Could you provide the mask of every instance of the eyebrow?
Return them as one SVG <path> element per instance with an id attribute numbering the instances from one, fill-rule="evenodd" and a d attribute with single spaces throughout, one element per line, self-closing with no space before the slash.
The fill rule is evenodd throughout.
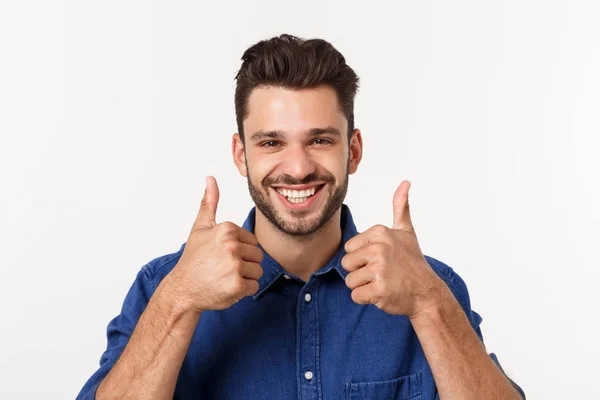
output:
<path id="1" fill-rule="evenodd" d="M 251 141 L 257 141 L 268 138 L 271 139 L 283 139 L 285 136 L 285 132 L 278 130 L 274 130 L 266 131 L 260 130 L 252 134 L 250 138 Z M 330 126 L 322 128 L 313 128 L 309 130 L 308 134 L 312 137 L 321 135 L 325 134 L 329 134 L 341 137 L 341 133 L 337 128 Z"/>

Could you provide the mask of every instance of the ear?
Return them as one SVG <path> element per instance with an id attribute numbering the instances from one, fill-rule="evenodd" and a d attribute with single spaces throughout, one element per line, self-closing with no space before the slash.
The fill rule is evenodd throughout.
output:
<path id="1" fill-rule="evenodd" d="M 240 136 L 238 133 L 235 133 L 232 138 L 232 154 L 234 162 L 240 174 L 245 177 L 247 176 L 246 160 L 245 156 L 244 145 Z"/>
<path id="2" fill-rule="evenodd" d="M 354 129 L 350 138 L 349 151 L 349 158 L 350 156 L 349 164 L 348 173 L 351 174 L 355 173 L 362 158 L 363 145 L 361 133 L 359 129 Z"/>

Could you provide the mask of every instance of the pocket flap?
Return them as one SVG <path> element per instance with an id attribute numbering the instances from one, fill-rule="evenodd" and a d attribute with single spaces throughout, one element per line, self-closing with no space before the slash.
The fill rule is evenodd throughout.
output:
<path id="1" fill-rule="evenodd" d="M 360 400 L 364 399 L 377 400 L 415 400 L 420 399 L 421 391 L 421 372 L 413 374 L 399 377 L 394 379 L 382 381 L 358 382 L 346 382 L 345 386 L 346 400 Z"/>

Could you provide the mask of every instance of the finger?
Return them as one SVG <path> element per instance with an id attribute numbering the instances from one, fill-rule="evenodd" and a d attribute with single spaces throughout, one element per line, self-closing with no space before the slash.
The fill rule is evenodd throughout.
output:
<path id="1" fill-rule="evenodd" d="M 263 270 L 259 263 L 251 262 L 244 262 L 242 266 L 241 273 L 242 276 L 247 279 L 252 279 L 256 280 L 260 279 L 263 274 Z"/>
<path id="2" fill-rule="evenodd" d="M 251 279 L 244 279 L 245 287 L 245 296 L 252 296 L 256 294 L 258 292 L 259 288 L 259 284 L 257 280 Z"/>
<path id="3" fill-rule="evenodd" d="M 360 268 L 348 274 L 345 279 L 346 286 L 352 290 L 361 286 L 367 284 L 371 282 L 376 278 L 372 270 L 369 266 L 365 266 L 367 267 Z"/>
<path id="4" fill-rule="evenodd" d="M 347 271 L 351 272 L 356 270 L 367 265 L 369 262 L 373 261 L 373 255 L 368 251 L 368 247 L 364 247 L 347 254 L 342 257 L 341 264 L 343 268 Z"/>
<path id="5" fill-rule="evenodd" d="M 216 214 L 219 197 L 219 189 L 215 178 L 211 176 L 208 176 L 206 182 L 206 186 L 204 194 L 198 214 L 193 226 L 192 231 L 203 229 L 208 229 L 214 227 L 216 224 Z"/>
<path id="6" fill-rule="evenodd" d="M 360 233 L 356 235 L 350 239 L 345 243 L 344 248 L 347 253 L 351 253 L 363 247 L 370 242 L 370 233 L 368 229 L 367 231 Z"/>
<path id="7" fill-rule="evenodd" d="M 247 230 L 241 227 L 238 229 L 236 229 L 235 236 L 240 242 L 255 246 L 258 245 L 258 241 L 255 235 Z"/>
<path id="8" fill-rule="evenodd" d="M 399 229 L 415 233 L 412 223 L 410 215 L 409 206 L 408 195 L 411 184 L 410 181 L 403 181 L 396 190 L 393 197 L 393 217 L 394 221 L 392 229 Z"/>
<path id="9" fill-rule="evenodd" d="M 246 261 L 258 263 L 262 262 L 264 255 L 263 250 L 256 246 L 240 242 L 237 250 L 237 254 L 241 259 Z"/>
<path id="10" fill-rule="evenodd" d="M 345 243 L 344 248 L 348 254 L 349 253 L 353 252 L 371 243 L 374 243 L 380 240 L 382 236 L 384 236 L 389 229 L 389 228 L 379 224 L 373 226 L 367 230 L 354 236 Z"/>
<path id="11" fill-rule="evenodd" d="M 363 285 L 356 288 L 351 292 L 351 297 L 354 302 L 358 304 L 374 304 L 373 297 L 372 282 L 367 284 Z"/>

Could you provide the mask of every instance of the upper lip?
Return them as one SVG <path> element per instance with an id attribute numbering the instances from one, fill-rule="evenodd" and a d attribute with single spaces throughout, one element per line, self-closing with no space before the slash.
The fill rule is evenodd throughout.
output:
<path id="1" fill-rule="evenodd" d="M 312 184 L 296 185 L 272 185 L 272 187 L 277 188 L 292 190 L 305 190 L 313 188 L 324 185 L 326 183 L 310 183 Z"/>

